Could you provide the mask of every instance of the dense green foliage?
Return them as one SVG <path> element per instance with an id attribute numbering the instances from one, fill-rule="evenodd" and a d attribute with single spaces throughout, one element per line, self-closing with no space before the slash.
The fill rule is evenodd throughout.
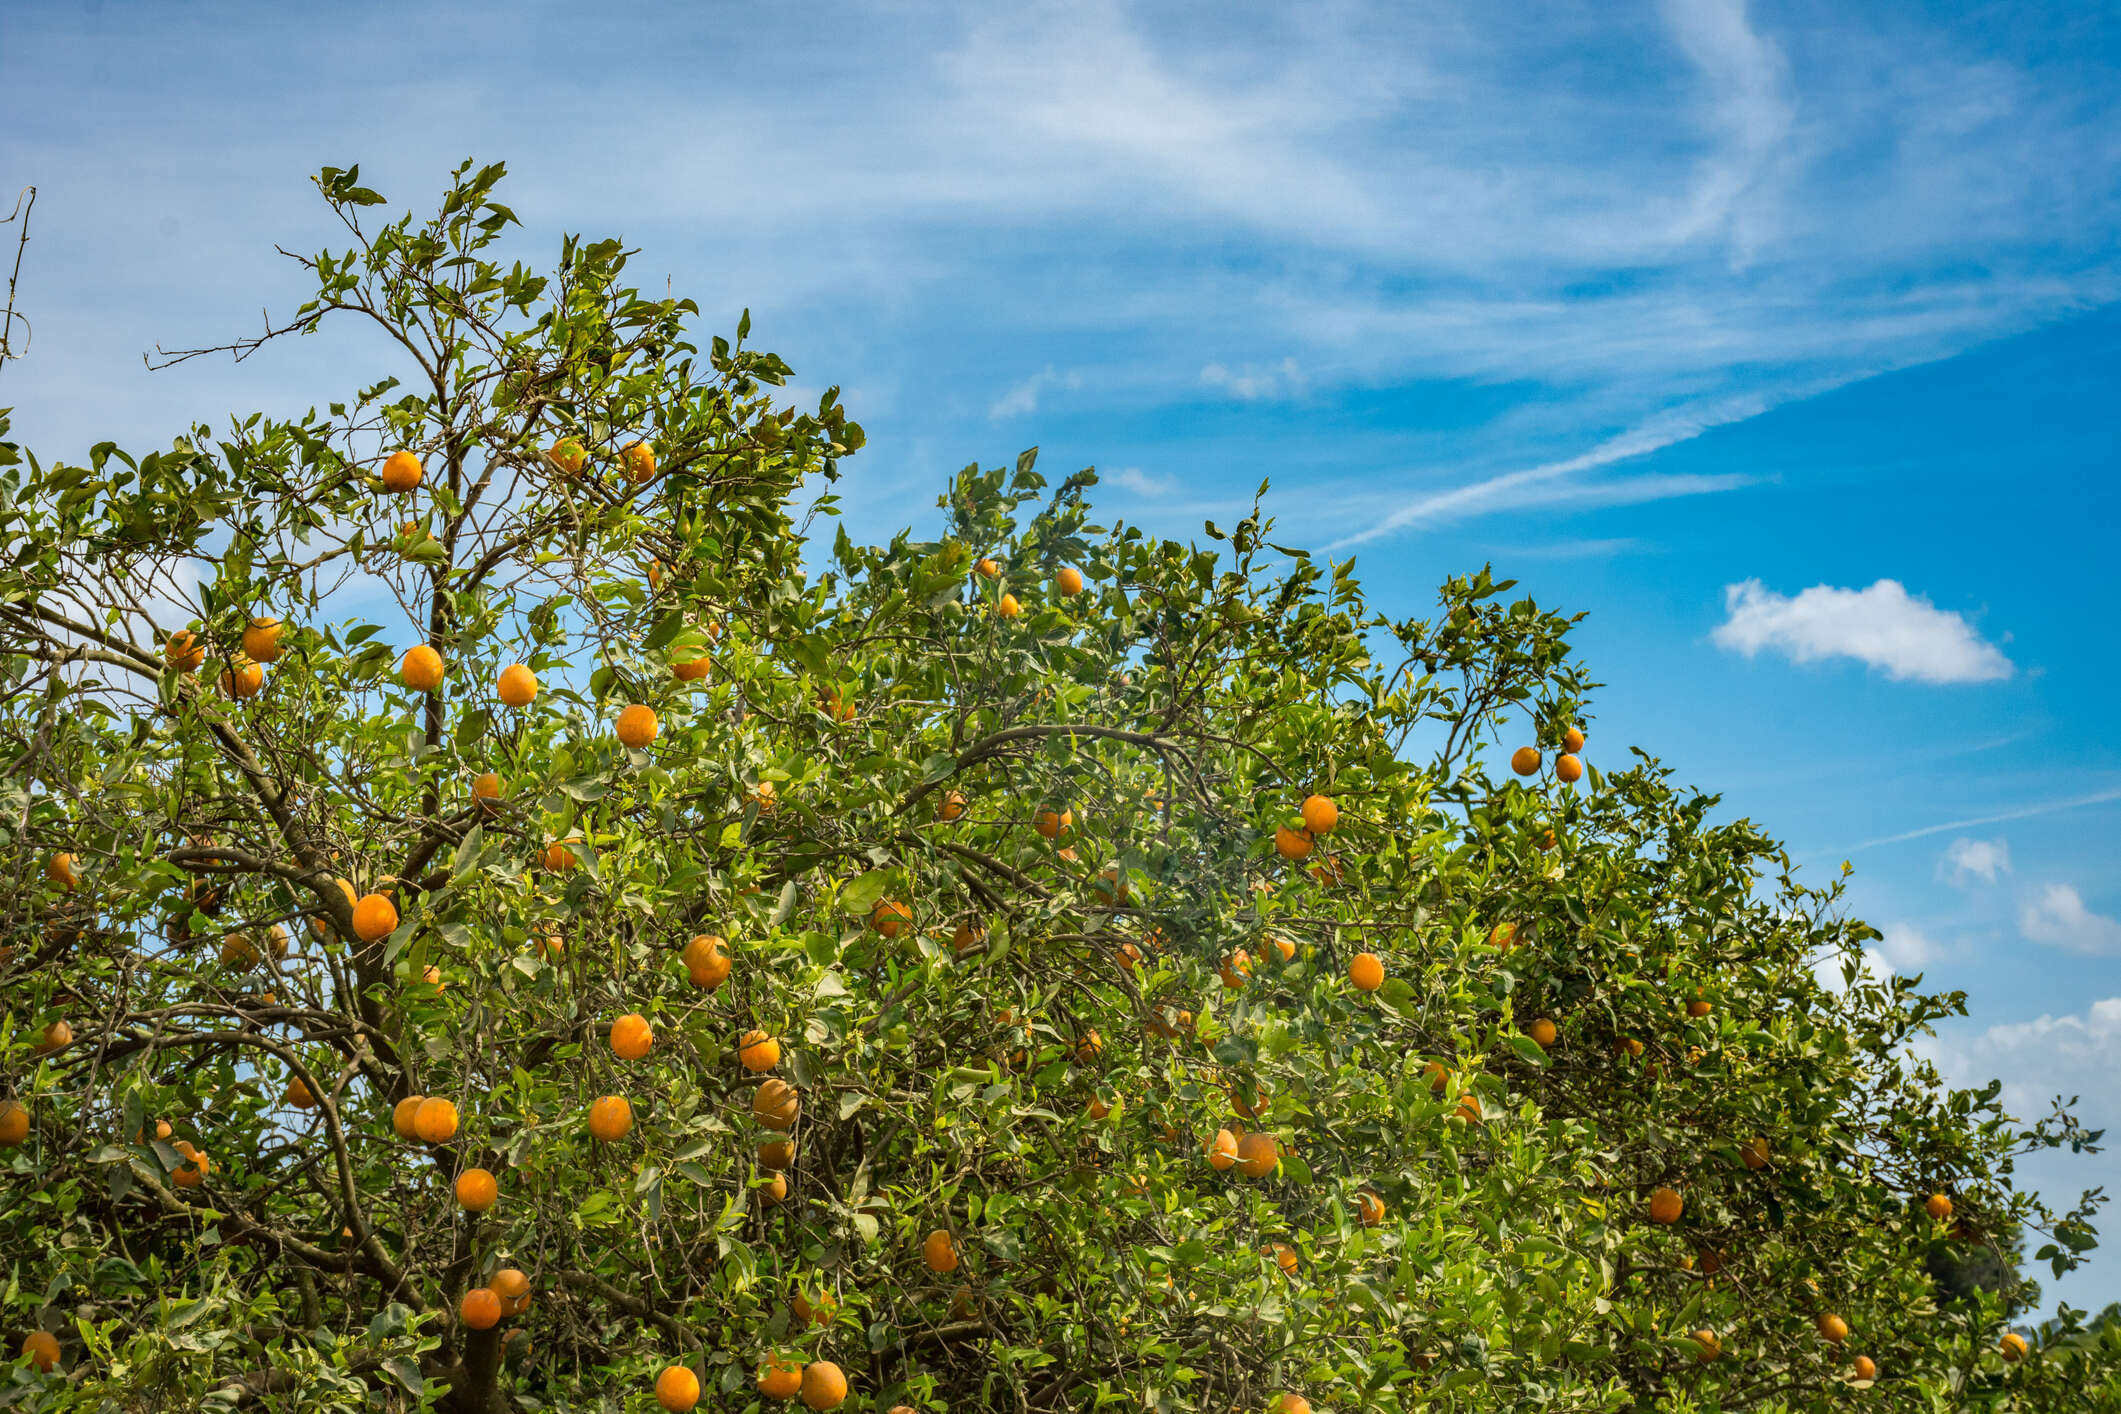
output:
<path id="1" fill-rule="evenodd" d="M 2035 1231 L 2059 1270 L 2094 1242 L 2086 1211 L 2058 1218 L 2009 1183 L 2015 1154 L 2094 1140 L 2060 1114 L 2029 1130 L 1905 1058 L 1907 1041 L 1962 1002 L 1863 975 L 1838 884 L 1807 886 L 1773 839 L 1597 733 L 1568 618 L 1481 574 L 1447 582 L 1433 616 L 1394 621 L 1367 605 L 1351 570 L 1275 544 L 1256 514 L 1197 548 L 1091 523 L 1092 476 L 968 468 L 948 489 L 940 538 L 805 548 L 861 432 L 828 391 L 811 412 L 776 405 L 786 366 L 739 343 L 689 344 L 690 305 L 625 289 L 619 245 L 569 241 L 550 279 L 499 261 L 498 170 L 465 167 L 435 220 L 364 229 L 355 173 L 319 178 L 353 244 L 310 261 L 319 292 L 289 328 L 362 321 L 395 340 L 396 375 L 306 418 L 197 430 L 164 453 L 47 463 L 0 443 L 0 750 L 8 755 L 0 1085 L 31 1123 L 0 1174 L 9 1352 L 32 1327 L 58 1334 L 59 1371 L 14 1370 L 0 1403 L 31 1409 L 645 1409 L 665 1365 L 691 1365 L 712 1408 L 744 1409 L 768 1356 L 838 1365 L 857 1408 L 1267 1410 L 1285 1391 L 1338 1410 L 2068 1410 L 2114 1398 L 2114 1335 L 2066 1326 L 2005 1361 L 2012 1244 Z M 780 1038 L 776 1075 L 800 1093 L 785 1202 L 773 1203 L 756 1075 L 737 1056 L 748 1030 Z M 506 1266 L 530 1275 L 530 1308 L 480 1332 L 459 1320 L 460 1298 Z M 1280 1164 L 1258 1178 L 1208 1162 L 1220 1128 L 1276 1135 Z M 445 1143 L 398 1137 L 392 1110 L 412 1095 L 453 1100 L 462 1125 Z M 264 615 L 284 625 L 259 692 L 241 695 L 245 628 Z M 682 954 L 699 934 L 727 939 L 728 980 L 704 986 Z M 424 643 L 447 665 L 435 691 L 402 685 L 400 659 Z M 492 1210 L 466 1213 L 451 1184 L 474 1165 L 498 1178 Z M 630 1100 L 631 1132 L 599 1141 L 586 1118 L 602 1095 Z M 1591 731 L 1580 782 L 1558 780 L 1552 756 L 1572 725 Z M 644 1059 L 615 1054 L 612 1023 L 636 1012 L 655 1029 Z M 386 491 L 379 470 L 401 448 L 425 461 L 416 491 Z M 353 900 L 389 895 L 397 925 L 363 942 Z M 519 662 L 542 684 L 527 707 L 504 706 L 494 684 Z M 645 749 L 614 736 L 629 703 L 659 714 Z M 1297 834 L 1308 796 L 1338 805 L 1330 832 Z M 934 1231 L 952 1233 L 954 1272 L 922 1260 Z M 1358 953 L 1384 964 L 1376 991 L 1350 984 Z M 1995 1280 L 1937 1279 L 1988 1252 Z M 1683 1200 L 1676 1222 L 1651 1220 L 1656 1189 Z M 1523 777 L 1505 759 L 1528 744 L 1548 759 Z"/>

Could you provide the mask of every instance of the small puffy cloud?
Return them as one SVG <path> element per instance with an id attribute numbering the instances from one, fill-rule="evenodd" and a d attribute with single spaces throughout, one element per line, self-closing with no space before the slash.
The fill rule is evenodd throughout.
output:
<path id="1" fill-rule="evenodd" d="M 2011 862 L 2007 841 L 2003 839 L 1983 840 L 1961 837 L 1952 842 L 1939 859 L 1938 874 L 1956 884 L 1964 885 L 1977 878 L 1983 883 L 1994 884 L 2000 875 L 2011 873 Z"/>
<path id="2" fill-rule="evenodd" d="M 1109 474 L 1104 478 L 1112 484 L 1144 497 L 1158 497 L 1168 494 L 1176 485 L 1172 478 L 1145 472 L 1137 467 L 1125 467 Z"/>
<path id="3" fill-rule="evenodd" d="M 1775 649 L 1800 664 L 1840 657 L 1853 658 L 1884 671 L 1889 678 L 1939 684 L 1984 682 L 2009 678 L 2016 668 L 1995 646 L 1984 641 L 1960 614 L 1937 609 L 1925 599 L 1910 595 L 1898 581 L 1882 579 L 1863 591 L 1818 585 L 1791 597 L 1776 593 L 1756 579 L 1725 587 L 1727 618 L 1711 635 L 1719 646 L 1753 657 L 1764 649 Z"/>
<path id="4" fill-rule="evenodd" d="M 1043 391 L 1049 387 L 1061 387 L 1073 390 L 1081 387 L 1081 375 L 1075 371 L 1060 375 L 1051 365 L 1030 376 L 1010 389 L 989 406 L 989 419 L 998 420 L 1037 411 Z"/>
<path id="5" fill-rule="evenodd" d="M 1993 1025 L 1967 1039 L 1948 1031 L 1916 1047 L 1956 1086 L 1973 1087 L 2001 1078 L 2006 1111 L 2028 1120 L 2042 1116 L 2055 1095 L 2085 1097 L 2079 1116 L 2094 1127 L 2113 1123 L 2111 1076 L 2121 1069 L 2121 996 L 2092 1001 L 2082 1014 L 2042 1015 L 2028 1022 Z M 2100 1180 L 2082 1175 L 2079 1187 Z"/>
<path id="6" fill-rule="evenodd" d="M 2121 921 L 2088 910 L 2076 888 L 2065 884 L 2051 884 L 2022 904 L 2019 920 L 2022 933 L 2031 940 L 2085 955 L 2121 955 Z"/>
<path id="7" fill-rule="evenodd" d="M 1299 394 L 1307 387 L 1307 380 L 1296 360 L 1292 357 L 1270 366 L 1247 365 L 1241 370 L 1234 371 L 1219 362 L 1210 363 L 1201 369 L 1200 382 L 1207 386 L 1221 389 L 1238 399 L 1249 401 Z"/>

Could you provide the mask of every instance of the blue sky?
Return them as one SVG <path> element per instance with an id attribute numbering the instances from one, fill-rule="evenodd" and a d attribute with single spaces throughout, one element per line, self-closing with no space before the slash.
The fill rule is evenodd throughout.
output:
<path id="1" fill-rule="evenodd" d="M 2121 11 L 2079 4 L 1875 4 L 1173 5 L 618 6 L 594 19 L 558 5 L 305 6 L 14 2 L 0 8 L 0 183 L 40 187 L 21 300 L 37 329 L 29 356 L 0 375 L 19 433 L 44 455 L 81 455 L 95 439 L 156 446 L 189 420 L 318 404 L 376 368 L 380 349 L 328 334 L 250 360 L 144 373 L 143 349 L 222 341 L 304 293 L 271 249 L 333 242 L 305 174 L 351 161 L 398 205 L 424 206 L 457 159 L 506 160 L 529 254 L 543 258 L 563 229 L 625 237 L 642 281 L 694 296 L 719 330 L 743 307 L 812 393 L 836 381 L 871 438 L 844 490 L 854 533 L 928 523 L 944 475 L 1040 443 L 1046 465 L 1101 467 L 1109 511 L 1178 537 L 1236 515 L 1264 475 L 1283 536 L 1355 556 L 1376 599 L 1397 614 L 1420 611 L 1440 577 L 1490 560 L 1543 601 L 1591 612 L 1580 641 L 1600 677 L 1593 756 L 1640 743 L 1778 834 L 1822 876 L 1851 859 L 1856 910 L 1886 930 L 1876 963 L 1970 991 L 1974 1016 L 1933 1047 L 1958 1080 L 2002 1076 L 2021 1111 L 2060 1089 L 2121 1134 L 2121 765 L 2111 631 L 2121 433 Z M 2053 1192 L 2121 1182 L 2121 1155 L 2031 1166 Z M 2059 1288 L 2079 1305 L 2121 1298 L 2121 1257 Z"/>

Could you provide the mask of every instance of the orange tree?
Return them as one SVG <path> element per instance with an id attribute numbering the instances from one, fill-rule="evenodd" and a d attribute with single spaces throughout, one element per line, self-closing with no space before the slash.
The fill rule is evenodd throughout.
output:
<path id="1" fill-rule="evenodd" d="M 2092 1142 L 2063 1112 L 2025 1130 L 1905 1057 L 1905 1042 L 1962 1003 L 1857 972 L 1866 929 L 1748 821 L 1722 822 L 1645 754 L 1598 753 L 1572 623 L 1482 574 L 1445 583 L 1435 616 L 1395 621 L 1369 608 L 1350 570 L 1271 543 L 1257 514 L 1198 548 L 1090 523 L 1091 476 L 968 468 L 948 486 L 938 539 L 810 539 L 861 432 L 830 391 L 809 411 L 776 402 L 787 367 L 738 341 L 690 342 L 691 304 L 625 288 L 619 244 L 568 239 L 550 277 L 501 260 L 500 169 L 465 166 L 433 219 L 367 225 L 356 171 L 319 176 L 350 244 L 304 262 L 318 293 L 279 334 L 346 320 L 383 334 L 392 366 L 327 412 L 195 429 L 164 452 L 48 462 L 0 443 L 0 747 L 6 754 L 0 1217 L 11 1408 L 516 1409 L 759 1407 L 1060 1410 L 2064 1408 L 2112 1376 L 2110 1340 L 2005 1336 L 2012 1283 L 1946 1291 L 1930 1268 L 2041 1231 L 2058 1271 L 2091 1245 L 2090 1208 L 2057 1217 L 2009 1182 L 2026 1148 Z"/>

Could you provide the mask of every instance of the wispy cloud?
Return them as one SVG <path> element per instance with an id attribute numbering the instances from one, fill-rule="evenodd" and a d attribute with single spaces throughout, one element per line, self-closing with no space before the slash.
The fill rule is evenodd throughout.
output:
<path id="1" fill-rule="evenodd" d="M 1986 884 L 1994 884 L 1999 876 L 2011 872 L 2010 851 L 2006 839 L 1981 840 L 1963 837 L 1953 841 L 1938 859 L 1938 876 L 1962 886 L 1976 879 Z"/>
<path id="2" fill-rule="evenodd" d="M 1236 372 L 1219 362 L 1212 362 L 1202 368 L 1199 381 L 1205 386 L 1222 390 L 1240 400 L 1247 401 L 1300 395 L 1307 387 L 1307 378 L 1293 357 L 1271 366 L 1245 365 Z"/>
<path id="3" fill-rule="evenodd" d="M 1941 823 L 1862 842 L 1844 853 L 1905 842 L 1947 832 L 1972 829 L 2121 800 L 2121 789 L 2112 789 L 2084 795 L 2038 803 L 1981 816 Z"/>
<path id="4" fill-rule="evenodd" d="M 1153 498 L 1167 495 L 1176 488 L 1176 481 L 1172 477 L 1148 473 L 1138 467 L 1128 466 L 1103 475 L 1102 480 L 1138 495 Z"/>
<path id="5" fill-rule="evenodd" d="M 1717 645 L 1751 658 L 1765 650 L 1779 651 L 1798 665 L 1847 657 L 1881 669 L 1893 680 L 1940 684 L 1980 683 L 2009 678 L 2016 668 L 1999 650 L 1982 639 L 1960 614 L 1937 609 L 1926 599 L 1910 595 L 1899 582 L 1883 578 L 1862 591 L 1817 585 L 1791 597 L 1774 592 L 1755 579 L 1725 587 L 1727 618 L 1710 636 Z"/>
<path id="6" fill-rule="evenodd" d="M 2040 890 L 2022 905 L 2019 917 L 2020 930 L 2031 940 L 2083 955 L 2121 955 L 2121 921 L 2089 910 L 2078 891 L 2068 884 L 2054 883 Z"/>
<path id="7" fill-rule="evenodd" d="M 1026 378 L 1011 388 L 989 406 L 989 417 L 993 420 L 1000 420 L 1037 411 L 1043 391 L 1051 386 L 1073 390 L 1080 388 L 1082 381 L 1080 372 L 1057 373 L 1051 365 Z"/>

